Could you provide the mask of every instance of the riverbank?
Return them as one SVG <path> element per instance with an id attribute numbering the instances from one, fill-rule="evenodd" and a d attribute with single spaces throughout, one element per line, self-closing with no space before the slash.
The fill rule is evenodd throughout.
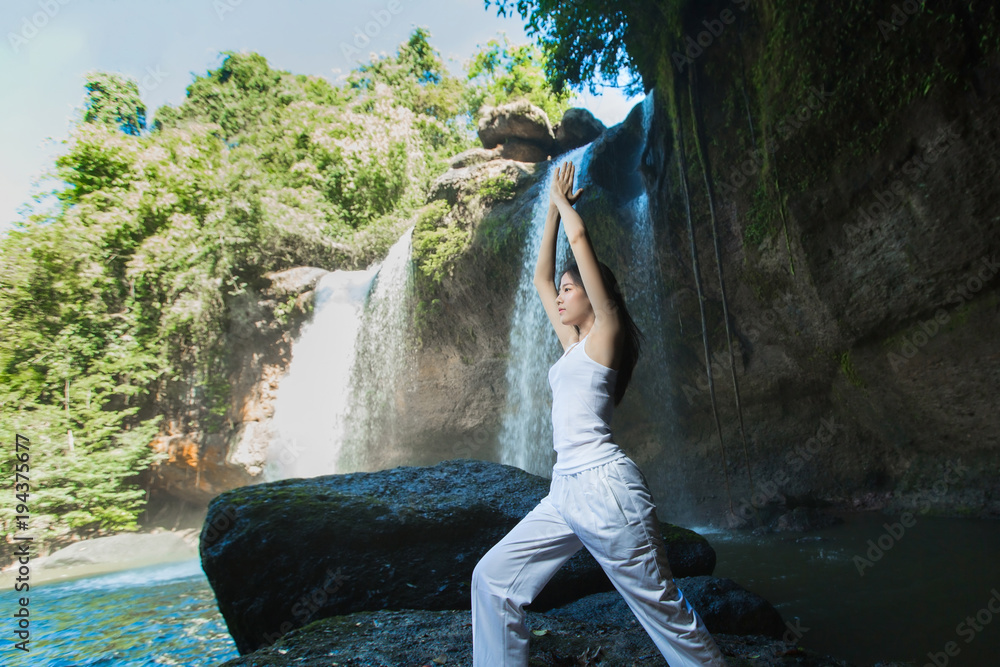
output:
<path id="1" fill-rule="evenodd" d="M 89 577 L 107 573 L 197 558 L 200 529 L 193 528 L 175 531 L 157 529 L 147 532 L 124 533 L 81 541 L 42 557 L 31 558 L 27 564 L 31 585 Z M 15 562 L 0 572 L 0 589 L 12 588 L 19 574 L 20 564 Z"/>

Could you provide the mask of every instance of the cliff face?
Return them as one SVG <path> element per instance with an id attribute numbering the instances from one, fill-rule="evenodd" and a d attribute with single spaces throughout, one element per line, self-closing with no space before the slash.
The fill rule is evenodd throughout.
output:
<path id="1" fill-rule="evenodd" d="M 250 287 L 233 301 L 227 338 L 231 362 L 223 382 L 227 389 L 227 400 L 220 401 L 219 415 L 207 411 L 199 393 L 204 388 L 193 381 L 186 394 L 191 400 L 165 402 L 158 407 L 168 413 L 167 425 L 150 446 L 162 457 L 147 473 L 150 492 L 150 517 L 162 511 L 164 516 L 174 516 L 178 500 L 190 508 L 204 508 L 212 498 L 223 491 L 258 481 L 264 464 L 270 435 L 269 424 L 279 383 L 290 362 L 292 341 L 311 312 L 313 291 L 317 282 L 327 271 L 313 267 L 300 267 L 268 275 L 265 284 Z"/>
<path id="2" fill-rule="evenodd" d="M 1000 321 L 997 289 L 1000 284 L 1000 192 L 997 187 L 998 97 L 1000 92 L 995 23 L 981 23 L 955 2 L 937 14 L 921 12 L 895 18 L 890 2 L 835 12 L 815 7 L 793 17 L 772 1 L 742 13 L 695 58 L 679 58 L 662 37 L 646 33 L 639 40 L 647 81 L 656 81 L 656 107 L 645 172 L 662 252 L 671 259 L 661 265 L 677 317 L 669 318 L 674 390 L 670 397 L 682 439 L 714 451 L 713 461 L 693 455 L 680 464 L 705 501 L 721 501 L 722 456 L 712 411 L 686 215 L 688 189 L 705 305 L 712 374 L 736 513 L 772 502 L 842 502 L 857 506 L 932 507 L 945 513 L 1000 514 L 996 397 L 1000 384 L 1000 364 L 993 332 Z M 705 171 L 709 172 L 735 358 L 730 364 Z M 747 478 L 731 368 L 735 364 L 754 485 Z M 706 18 L 689 6 L 680 17 L 682 29 L 696 36 Z M 687 171 L 677 168 L 682 151 Z"/>

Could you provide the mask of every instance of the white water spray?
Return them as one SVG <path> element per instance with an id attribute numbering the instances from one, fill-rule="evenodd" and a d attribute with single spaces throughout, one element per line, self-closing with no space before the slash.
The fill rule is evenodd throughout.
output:
<path id="1" fill-rule="evenodd" d="M 530 230 L 526 240 L 511 327 L 507 374 L 508 391 L 499 439 L 501 463 L 512 465 L 537 475 L 548 476 L 556 459 L 552 444 L 551 409 L 551 392 L 547 380 L 547 370 L 558 357 L 559 344 L 534 286 L 533 279 L 549 204 L 549 194 L 556 167 L 567 161 L 577 163 L 578 188 L 585 186 L 588 145 L 572 151 L 549 165 L 540 194 L 534 206 Z M 568 252 L 568 241 L 560 228 L 557 238 L 556 262 Z M 555 276 L 551 282 L 555 291 Z"/>
<path id="2" fill-rule="evenodd" d="M 389 387 L 394 386 L 394 379 L 389 376 L 400 355 L 393 347 L 387 328 L 399 332 L 406 324 L 402 306 L 409 273 L 411 226 L 392 248 L 385 260 L 362 271 L 335 271 L 323 276 L 317 285 L 312 318 L 302 329 L 292 348 L 292 359 L 286 375 L 279 384 L 271 426 L 272 436 L 264 472 L 266 480 L 315 476 L 340 472 L 338 463 L 348 431 L 351 410 L 359 393 L 356 378 L 360 376 Z M 371 337 L 389 343 L 372 352 Z M 357 367 L 360 358 L 367 367 L 359 373 Z"/>

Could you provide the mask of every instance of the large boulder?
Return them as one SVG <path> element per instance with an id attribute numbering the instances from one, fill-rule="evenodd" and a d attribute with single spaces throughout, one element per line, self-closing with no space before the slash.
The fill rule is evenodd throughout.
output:
<path id="1" fill-rule="evenodd" d="M 589 111 L 582 108 L 570 108 L 564 114 L 561 120 L 554 128 L 554 135 L 557 151 L 561 153 L 571 150 L 589 143 L 598 137 L 606 130 L 606 126 Z"/>
<path id="2" fill-rule="evenodd" d="M 549 150 L 554 146 L 555 137 L 548 117 L 544 110 L 526 101 L 522 100 L 493 107 L 486 107 L 478 125 L 478 135 L 484 148 L 490 149 L 512 138 L 525 140 L 534 144 L 543 150 Z"/>
<path id="3" fill-rule="evenodd" d="M 294 628 L 320 618 L 380 609 L 469 609 L 471 573 L 478 560 L 548 493 L 549 481 L 510 466 L 476 460 L 454 460 L 431 467 L 402 467 L 384 471 L 286 480 L 237 489 L 222 494 L 211 503 L 201 536 L 202 564 L 239 651 L 243 654 L 268 644 Z M 542 611 L 612 587 L 605 574 L 584 548 L 559 571 L 531 607 Z M 699 534 L 663 523 L 670 563 L 678 562 L 675 575 L 711 574 L 716 553 Z"/>
<path id="4" fill-rule="evenodd" d="M 722 633 L 738 635 L 755 635 L 780 638 L 787 629 L 779 612 L 765 599 L 741 587 L 730 579 L 707 576 L 676 578 L 676 584 L 686 599 L 702 618 L 711 634 Z M 622 596 L 617 592 L 606 592 L 588 596 L 572 602 L 567 605 L 547 611 L 545 615 L 567 620 L 588 621 L 595 618 L 623 627 L 629 627 L 637 622 L 634 615 Z"/>
<path id="5" fill-rule="evenodd" d="M 479 148 L 474 148 L 461 152 L 450 159 L 449 166 L 452 169 L 459 169 L 470 166 L 483 163 L 500 158 L 501 154 L 502 148 L 498 147 L 493 149 Z"/>
<path id="6" fill-rule="evenodd" d="M 549 150 L 540 147 L 536 144 L 529 141 L 516 138 L 508 138 L 501 146 L 501 157 L 505 159 L 514 161 L 535 163 L 547 160 L 549 155 Z"/>
<path id="7" fill-rule="evenodd" d="M 500 179 L 506 180 L 515 188 L 520 188 L 524 182 L 536 176 L 535 166 L 523 164 L 519 161 L 502 159 L 495 159 L 487 162 L 473 162 L 467 166 L 450 169 L 436 179 L 431 185 L 428 201 L 443 200 L 454 206 L 460 199 L 468 199 L 474 197 L 485 183 L 491 180 Z"/>

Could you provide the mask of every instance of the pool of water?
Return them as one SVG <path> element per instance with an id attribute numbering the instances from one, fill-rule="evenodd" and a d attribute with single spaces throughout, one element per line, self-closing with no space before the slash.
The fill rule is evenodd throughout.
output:
<path id="1" fill-rule="evenodd" d="M 882 660 L 910 661 L 915 667 L 980 667 L 1000 664 L 1000 522 L 916 517 L 910 526 L 895 526 L 900 520 L 875 513 L 848 515 L 843 525 L 809 533 L 759 536 L 694 527 L 708 538 L 718 553 L 716 576 L 729 577 L 771 601 L 789 624 L 789 636 L 805 647 L 862 665 Z M 238 655 L 197 559 L 33 586 L 30 592 L 31 652 L 26 655 L 14 650 L 12 613 L 19 595 L 8 589 L 0 591 L 3 627 L 0 664 L 21 667 L 134 667 L 160 665 L 212 667 Z"/>
<path id="2" fill-rule="evenodd" d="M 28 593 L 31 626 L 30 652 L 26 654 L 14 648 L 13 627 L 10 617 L 20 596 L 9 589 L 0 592 L 0 608 L 5 619 L 0 664 L 29 667 L 136 667 L 158 665 L 177 665 L 185 667 L 213 667 L 238 654 L 216 605 L 216 601 L 198 560 L 194 559 L 72 580 L 33 585 Z"/>
<path id="3" fill-rule="evenodd" d="M 871 664 L 879 660 L 909 661 L 916 666 L 982 667 L 1000 665 L 1000 524 L 994 521 L 945 519 L 914 514 L 908 527 L 895 518 L 877 513 L 847 515 L 843 525 L 808 533 L 755 536 L 744 533 L 703 531 L 719 555 L 715 576 L 728 577 L 771 601 L 791 626 L 789 637 L 797 637 L 801 646 L 861 664 Z"/>

